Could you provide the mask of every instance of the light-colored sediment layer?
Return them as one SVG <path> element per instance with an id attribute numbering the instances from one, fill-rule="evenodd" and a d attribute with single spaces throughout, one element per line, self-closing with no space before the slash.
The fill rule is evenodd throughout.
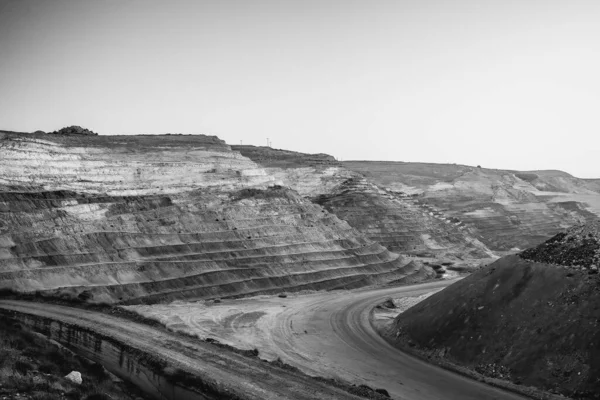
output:
<path id="1" fill-rule="evenodd" d="M 284 290 L 329 289 L 361 286 L 405 278 L 414 272 L 399 255 L 364 237 L 344 221 L 289 189 L 273 186 L 276 178 L 214 137 L 95 137 L 85 138 L 3 134 L 0 143 L 0 287 L 21 291 L 36 291 L 94 302 L 155 302 L 169 299 L 238 296 Z"/>
<path id="2" fill-rule="evenodd" d="M 388 190 L 364 178 L 361 174 L 346 168 L 330 156 L 301 153 L 254 146 L 231 146 L 236 150 L 249 157 L 267 170 L 270 175 L 274 176 L 278 184 L 290 187 L 321 205 L 367 237 L 381 244 L 392 251 L 397 252 L 467 259 L 490 257 L 495 256 L 477 237 L 442 213 L 423 206 L 411 197 Z"/>

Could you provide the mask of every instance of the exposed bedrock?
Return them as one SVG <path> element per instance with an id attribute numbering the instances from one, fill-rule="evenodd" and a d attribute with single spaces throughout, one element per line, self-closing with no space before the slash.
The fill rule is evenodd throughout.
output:
<path id="1" fill-rule="evenodd" d="M 457 257 L 461 259 L 472 259 L 494 257 L 494 255 L 483 243 L 471 236 L 464 226 L 458 226 L 442 214 L 424 207 L 409 196 L 402 196 L 390 191 L 383 190 L 365 179 L 356 177 L 346 180 L 333 190 L 330 194 L 318 196 L 312 200 L 346 221 L 371 239 L 380 243 L 392 251 L 416 255 L 425 255 L 449 257 Z"/>
<path id="2" fill-rule="evenodd" d="M 368 238 L 323 208 L 289 189 L 274 185 L 274 177 L 252 161 L 232 151 L 217 138 L 200 136 L 74 137 L 3 134 L 0 141 L 0 269 L 0 287 L 26 292 L 34 291 L 93 302 L 152 302 L 182 298 L 204 298 L 311 289 L 349 288 L 401 279 L 421 272 L 405 266 L 403 258 Z"/>
<path id="3" fill-rule="evenodd" d="M 65 189 L 83 192 L 122 195 L 171 194 L 194 189 L 216 187 L 223 191 L 233 190 L 246 187 L 271 185 L 273 180 L 264 170 L 250 160 L 231 150 L 225 143 L 214 137 L 200 135 L 188 136 L 96 136 L 24 135 L 0 133 L 0 185 L 50 190 Z"/>
<path id="4" fill-rule="evenodd" d="M 344 167 L 363 175 L 369 180 L 386 189 L 411 195 L 423 206 L 468 229 L 470 233 L 494 251 L 514 251 L 539 244 L 560 231 L 576 224 L 597 220 L 600 213 L 600 198 L 595 181 L 579 179 L 560 171 L 533 171 L 525 172 L 479 168 L 461 165 L 394 162 L 349 161 L 342 163 Z"/>
<path id="5" fill-rule="evenodd" d="M 493 253 L 463 225 L 410 196 L 386 189 L 365 178 L 362 174 L 349 170 L 330 156 L 319 154 L 307 154 L 263 147 L 247 146 L 231 146 L 236 150 L 249 157 L 267 170 L 279 184 L 291 187 L 345 221 L 366 236 L 393 251 L 417 255 L 458 257 L 462 259 L 475 259 L 494 257 Z"/>

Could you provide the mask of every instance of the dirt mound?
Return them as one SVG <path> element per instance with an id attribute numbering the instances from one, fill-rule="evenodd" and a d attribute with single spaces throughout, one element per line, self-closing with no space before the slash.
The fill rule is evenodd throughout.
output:
<path id="1" fill-rule="evenodd" d="M 434 295 L 401 314 L 385 330 L 384 335 L 391 344 L 416 352 L 437 362 L 465 367 L 492 378 L 507 380 L 580 399 L 600 399 L 600 277 L 585 270 L 531 261 L 513 255 L 505 257 Z M 595 228 L 586 227 L 571 230 L 564 238 L 576 232 L 589 232 Z M 566 245 L 564 254 L 572 251 Z"/>
<path id="2" fill-rule="evenodd" d="M 585 269 L 592 273 L 597 273 L 600 262 L 600 221 L 574 227 L 565 232 L 559 233 L 544 243 L 534 248 L 528 249 L 521 253 L 521 257 L 525 259 L 537 262 L 552 264 Z"/>
<path id="3" fill-rule="evenodd" d="M 64 127 L 57 131 L 49 132 L 52 134 L 69 135 L 73 134 L 80 135 L 98 135 L 98 134 L 92 131 L 87 129 L 80 126 L 72 125 L 74 126 Z"/>

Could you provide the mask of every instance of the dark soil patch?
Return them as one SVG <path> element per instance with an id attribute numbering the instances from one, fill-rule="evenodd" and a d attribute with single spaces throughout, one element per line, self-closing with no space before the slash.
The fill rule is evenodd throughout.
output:
<path id="1" fill-rule="evenodd" d="M 579 399 L 600 399 L 600 277 L 582 271 L 524 260 L 518 256 L 508 256 L 478 271 L 418 304 L 399 316 L 386 334 L 389 341 L 401 347 L 413 347 L 428 356 L 466 367 L 492 378 L 502 379 Z"/>

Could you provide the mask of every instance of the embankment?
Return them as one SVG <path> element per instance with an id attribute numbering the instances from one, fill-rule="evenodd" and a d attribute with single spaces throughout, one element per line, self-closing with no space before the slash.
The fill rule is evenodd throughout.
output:
<path id="1" fill-rule="evenodd" d="M 34 330 L 42 333 L 91 360 L 99 362 L 114 374 L 133 383 L 156 398 L 179 399 L 251 399 L 255 400 L 288 399 L 360 399 L 346 391 L 300 373 L 292 369 L 285 369 L 273 364 L 267 363 L 255 357 L 247 357 L 195 339 L 183 337 L 160 329 L 101 313 L 55 305 L 3 300 L 0 304 L 0 311 Z"/>

